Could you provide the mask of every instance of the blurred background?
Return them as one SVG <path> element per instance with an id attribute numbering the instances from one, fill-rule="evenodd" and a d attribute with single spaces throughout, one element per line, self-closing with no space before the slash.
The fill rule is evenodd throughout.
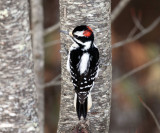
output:
<path id="1" fill-rule="evenodd" d="M 160 0 L 130 0 L 128 3 L 112 23 L 112 42 L 113 48 L 112 52 L 113 76 L 112 102 L 111 115 L 110 133 L 158 133 L 160 132 L 155 124 L 155 120 L 151 114 L 148 110 L 155 114 L 157 120 L 160 122 L 160 64 L 159 60 L 160 46 Z M 60 93 L 60 57 L 59 28 L 56 28 L 56 26 L 59 27 L 59 0 L 43 0 L 44 14 L 44 26 L 46 30 L 54 25 L 56 30 L 45 35 L 45 82 L 49 82 L 56 78 L 54 85 L 50 85 L 45 88 L 45 133 L 56 133 L 57 126 L 58 122 L 59 113 Z M 119 5 L 120 0 L 112 0 L 112 11 L 116 10 L 118 3 Z M 149 108 L 149 109 L 142 104 L 144 101 Z M 118 47 L 114 47 L 120 44 L 124 46 Z"/>

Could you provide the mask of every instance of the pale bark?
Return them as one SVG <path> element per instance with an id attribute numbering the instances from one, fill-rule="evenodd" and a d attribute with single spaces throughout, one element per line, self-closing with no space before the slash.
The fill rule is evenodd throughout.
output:
<path id="1" fill-rule="evenodd" d="M 111 50 L 110 39 L 111 41 L 110 23 L 111 19 L 110 14 L 111 7 L 110 0 L 89 0 L 91 1 L 85 0 L 60 0 L 60 17 L 61 29 L 66 31 L 70 30 L 70 31 L 74 29 L 77 25 L 81 25 L 85 24 L 90 26 L 93 29 L 95 37 L 95 42 L 99 49 L 100 53 L 100 69 L 99 76 L 96 81 L 94 87 L 92 91 L 93 105 L 90 112 L 87 117 L 88 121 L 79 121 L 75 110 L 73 105 L 74 89 L 72 84 L 70 80 L 70 76 L 66 69 L 67 56 L 63 52 L 60 59 L 62 59 L 61 64 L 62 71 L 61 74 L 61 96 L 60 113 L 60 117 L 58 127 L 58 133 L 63 133 L 78 132 L 79 129 L 84 132 L 101 133 L 108 133 L 109 129 L 110 114 L 111 100 Z M 64 43 L 67 46 L 68 50 L 72 43 L 69 37 L 63 34 L 61 34 L 62 48 Z"/>
<path id="2" fill-rule="evenodd" d="M 28 0 L 1 0 L 0 3 L 0 133 L 37 133 L 39 130 L 39 125 L 37 111 L 37 100 L 36 89 L 34 81 L 33 63 L 32 56 L 31 38 L 30 33 L 29 23 L 28 6 Z"/>
<path id="3" fill-rule="evenodd" d="M 43 133 L 44 131 L 44 58 L 43 37 L 43 13 L 42 0 L 31 0 L 31 11 L 32 29 L 32 34 L 33 48 L 34 66 L 36 86 L 38 95 L 38 112 L 40 123 L 40 133 Z"/>

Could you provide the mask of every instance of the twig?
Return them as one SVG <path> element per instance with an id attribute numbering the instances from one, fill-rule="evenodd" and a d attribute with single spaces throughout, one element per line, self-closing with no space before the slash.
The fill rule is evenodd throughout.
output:
<path id="1" fill-rule="evenodd" d="M 44 31 L 44 36 L 45 36 L 56 30 L 60 27 L 60 22 L 58 22 L 58 23 L 48 28 Z"/>
<path id="2" fill-rule="evenodd" d="M 135 25 L 132 30 L 130 32 L 127 38 L 131 38 L 136 32 L 137 31 L 137 27 Z"/>
<path id="3" fill-rule="evenodd" d="M 55 82 L 46 83 L 45 86 L 45 87 L 58 86 L 62 85 L 61 84 L 61 82 L 59 81 L 57 81 Z"/>
<path id="4" fill-rule="evenodd" d="M 112 45 L 112 49 L 115 48 L 120 47 L 128 43 L 136 40 L 140 38 L 153 30 L 160 22 L 160 17 L 158 17 L 152 24 L 140 32 L 134 36 L 123 41 L 121 41 Z"/>
<path id="5" fill-rule="evenodd" d="M 132 38 L 135 33 L 136 33 L 137 29 L 144 29 L 145 28 L 141 25 L 140 20 L 141 22 L 141 14 L 139 13 L 138 19 L 135 14 L 135 10 L 132 9 L 131 12 L 131 14 L 133 21 L 135 24 L 134 28 L 132 29 L 127 38 L 127 39 Z M 142 31 L 143 30 L 141 30 L 141 31 Z"/>
<path id="6" fill-rule="evenodd" d="M 160 61 L 160 56 L 159 56 L 154 59 L 136 68 L 125 74 L 119 78 L 114 80 L 113 83 L 114 84 L 115 84 L 121 81 L 134 74 L 137 72 L 138 72 L 144 69 L 157 62 Z"/>
<path id="7" fill-rule="evenodd" d="M 117 8 L 116 6 L 112 13 L 111 18 L 112 23 L 126 6 L 130 1 L 131 0 L 121 0 L 118 5 Z"/>
<path id="8" fill-rule="evenodd" d="M 139 99 L 144 108 L 147 109 L 148 113 L 149 112 L 153 119 L 159 131 L 160 131 L 160 125 L 154 113 L 153 112 L 142 99 L 139 95 Z"/>
<path id="9" fill-rule="evenodd" d="M 141 31 L 145 30 L 144 29 L 144 28 L 137 17 L 136 16 L 132 16 L 133 21 L 136 27 Z"/>
<path id="10" fill-rule="evenodd" d="M 50 42 L 47 42 L 44 47 L 45 48 L 47 48 L 55 45 L 60 43 L 60 40 L 54 40 Z"/>
<path id="11" fill-rule="evenodd" d="M 56 81 L 61 77 L 60 73 L 59 75 L 49 82 L 47 83 L 45 83 L 45 87 L 49 87 L 57 85 L 61 85 L 61 82 L 60 81 Z"/>
<path id="12" fill-rule="evenodd" d="M 136 15 L 134 7 L 133 9 L 132 7 L 131 12 L 132 19 L 135 25 L 138 29 L 142 31 L 144 28 L 141 23 L 142 15 L 142 14 L 139 10 L 138 16 Z"/>

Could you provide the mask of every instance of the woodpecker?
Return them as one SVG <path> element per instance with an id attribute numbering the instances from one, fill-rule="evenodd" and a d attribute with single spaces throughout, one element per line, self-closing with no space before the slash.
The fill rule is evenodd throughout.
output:
<path id="1" fill-rule="evenodd" d="M 68 55 L 67 66 L 67 70 L 70 72 L 71 78 L 74 88 L 75 91 L 74 104 L 79 120 L 81 119 L 81 117 L 82 115 L 84 119 L 86 119 L 87 113 L 91 107 L 92 105 L 91 91 L 94 85 L 94 81 L 97 76 L 98 76 L 99 66 L 99 52 L 97 47 L 94 42 L 94 36 L 93 31 L 89 26 L 83 25 L 79 25 L 81 26 L 77 26 L 72 32 L 69 32 L 69 36 L 70 36 L 73 42 L 73 43 L 70 48 Z"/>

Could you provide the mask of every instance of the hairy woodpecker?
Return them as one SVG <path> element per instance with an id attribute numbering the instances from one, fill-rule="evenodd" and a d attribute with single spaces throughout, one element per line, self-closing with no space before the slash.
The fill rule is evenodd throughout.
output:
<path id="1" fill-rule="evenodd" d="M 69 34 L 73 42 L 73 43 L 70 48 L 68 56 L 67 65 L 67 69 L 70 73 L 72 81 L 74 86 L 75 92 L 74 105 L 79 119 L 79 121 L 82 115 L 84 119 L 86 119 L 87 113 L 90 108 L 91 108 L 92 104 L 91 91 L 94 85 L 94 81 L 98 74 L 99 68 L 99 52 L 95 44 L 94 43 L 94 35 L 92 30 L 89 26 L 83 25 L 79 25 L 81 26 L 78 26 L 71 32 Z"/>

